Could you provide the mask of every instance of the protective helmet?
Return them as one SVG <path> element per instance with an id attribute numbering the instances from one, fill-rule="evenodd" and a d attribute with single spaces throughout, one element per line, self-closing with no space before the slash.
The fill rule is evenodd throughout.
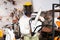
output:
<path id="1" fill-rule="evenodd" d="M 3 36 L 3 33 L 4 31 L 0 29 L 0 38 L 4 37 Z"/>
<path id="2" fill-rule="evenodd" d="M 25 6 L 29 6 L 33 4 L 31 2 L 27 2 L 23 5 Z"/>

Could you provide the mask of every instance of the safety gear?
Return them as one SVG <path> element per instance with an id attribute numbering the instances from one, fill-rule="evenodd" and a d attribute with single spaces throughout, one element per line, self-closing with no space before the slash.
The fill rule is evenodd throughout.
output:
<path id="1" fill-rule="evenodd" d="M 29 14 L 30 16 L 33 10 L 31 2 L 26 2 L 24 5 L 24 11 L 25 15 L 28 15 Z"/>
<path id="2" fill-rule="evenodd" d="M 4 37 L 3 36 L 3 30 L 0 29 L 0 38 Z"/>
<path id="3" fill-rule="evenodd" d="M 33 4 L 31 2 L 27 2 L 23 5 L 25 6 L 29 6 Z"/>

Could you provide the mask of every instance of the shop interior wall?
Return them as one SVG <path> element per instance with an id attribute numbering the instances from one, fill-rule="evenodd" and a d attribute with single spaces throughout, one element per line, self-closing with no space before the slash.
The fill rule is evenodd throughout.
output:
<path id="1" fill-rule="evenodd" d="M 7 17 L 9 17 L 10 13 L 13 12 L 14 8 L 15 8 L 21 11 L 22 9 L 23 11 L 23 4 L 28 1 L 31 2 L 31 0 L 14 0 L 16 4 L 17 5 L 14 5 L 10 2 L 6 0 L 0 0 L 0 17 L 1 15 L 3 20 L 1 21 L 5 22 L 3 24 L 0 20 L 0 25 L 5 24 L 7 21 Z"/>

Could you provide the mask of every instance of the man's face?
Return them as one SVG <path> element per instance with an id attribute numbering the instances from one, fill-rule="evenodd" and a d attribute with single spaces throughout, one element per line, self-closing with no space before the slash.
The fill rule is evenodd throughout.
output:
<path id="1" fill-rule="evenodd" d="M 25 14 L 27 14 L 31 15 L 32 11 L 32 6 L 24 6 L 24 10 Z"/>

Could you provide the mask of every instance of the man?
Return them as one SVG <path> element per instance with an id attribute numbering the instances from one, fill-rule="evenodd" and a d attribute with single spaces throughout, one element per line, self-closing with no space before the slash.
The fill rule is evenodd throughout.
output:
<path id="1" fill-rule="evenodd" d="M 31 36 L 32 30 L 34 28 L 30 27 L 31 25 L 29 23 L 30 18 L 31 20 L 32 8 L 32 4 L 30 2 L 26 2 L 24 6 L 24 13 L 22 17 L 20 18 L 19 23 L 20 27 L 21 35 L 24 36 L 24 40 L 39 40 L 38 36 L 37 35 L 35 36 Z M 40 20 L 42 18 L 41 16 Z"/>
<path id="2" fill-rule="evenodd" d="M 31 19 L 32 9 L 32 4 L 30 2 L 26 2 L 24 5 L 24 13 L 22 17 L 20 18 L 19 22 L 21 35 L 25 38 L 22 39 L 26 40 L 30 40 L 31 34 L 30 30 L 32 29 L 30 29 L 29 20 Z"/>
<path id="3" fill-rule="evenodd" d="M 29 34 L 30 34 L 30 32 L 29 21 L 31 17 L 32 12 L 31 14 L 32 10 L 31 12 L 32 6 L 30 2 L 26 2 L 24 6 L 24 13 L 22 17 L 20 18 L 19 22 L 21 34 L 23 35 L 26 34 L 24 35 Z"/>
<path id="4" fill-rule="evenodd" d="M 60 27 L 60 16 L 56 18 L 54 18 L 54 22 L 57 27 L 58 30 Z"/>

